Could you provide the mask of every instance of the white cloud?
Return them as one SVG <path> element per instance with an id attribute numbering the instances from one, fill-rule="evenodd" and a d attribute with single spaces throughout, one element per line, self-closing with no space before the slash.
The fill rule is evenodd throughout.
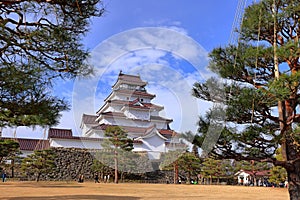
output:
<path id="1" fill-rule="evenodd" d="M 112 85 L 116 80 L 118 72 L 122 69 L 124 73 L 135 74 L 140 74 L 141 78 L 149 83 L 149 91 L 153 90 L 157 97 L 156 102 L 165 106 L 166 116 L 174 119 L 174 127 L 180 131 L 186 131 L 190 130 L 195 131 L 199 113 L 207 107 L 207 103 L 198 100 L 191 96 L 192 85 L 197 81 L 204 80 L 204 76 L 209 76 L 212 74 L 205 68 L 208 62 L 207 53 L 198 43 L 188 36 L 186 30 L 174 26 L 173 28 L 157 27 L 147 27 L 134 29 L 120 33 L 109 38 L 94 49 L 91 55 L 91 61 L 100 72 L 91 80 L 77 80 L 74 86 L 73 107 L 77 113 L 86 112 L 91 112 L 95 113 L 98 108 L 95 108 L 95 101 L 103 103 L 103 99 L 107 96 L 100 94 L 95 94 L 96 91 L 95 86 L 102 87 L 107 87 Z M 78 116 L 75 116 L 76 124 L 80 123 Z M 186 61 L 185 66 L 181 66 L 183 60 Z M 189 71 L 184 67 L 189 63 Z M 102 85 L 97 85 L 99 80 Z M 178 67 L 173 65 L 180 63 Z M 104 91 L 101 87 L 98 91 Z"/>
<path id="2" fill-rule="evenodd" d="M 164 106 L 165 108 L 165 116 L 168 118 L 173 118 L 172 128 L 180 132 L 191 130 L 195 132 L 197 128 L 196 124 L 197 122 L 199 113 L 203 113 L 210 105 L 206 102 L 200 101 L 191 96 L 192 85 L 197 81 L 204 80 L 213 75 L 206 68 L 208 62 L 207 53 L 198 43 L 188 36 L 186 31 L 181 28 L 147 27 L 129 30 L 113 36 L 100 44 L 92 51 L 91 56 L 88 62 L 94 65 L 96 73 L 92 78 L 86 79 L 76 79 L 73 86 L 72 97 L 72 108 L 71 112 L 64 112 L 59 127 L 68 128 L 72 128 L 75 133 L 79 131 L 78 129 L 81 121 L 82 113 L 93 114 L 102 106 L 104 100 L 110 92 L 112 84 L 116 81 L 118 72 L 122 69 L 124 73 L 135 74 L 140 74 L 141 78 L 149 83 L 148 88 L 149 92 L 155 93 L 157 97 L 154 102 Z"/>

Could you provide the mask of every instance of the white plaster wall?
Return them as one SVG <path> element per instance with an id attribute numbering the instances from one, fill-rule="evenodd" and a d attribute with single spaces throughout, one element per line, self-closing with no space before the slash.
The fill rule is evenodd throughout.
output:
<path id="1" fill-rule="evenodd" d="M 102 118 L 99 122 L 99 124 L 114 124 L 114 122 L 113 118 Z"/>
<path id="2" fill-rule="evenodd" d="M 154 136 L 149 138 L 145 138 L 141 140 L 143 141 L 142 148 L 145 149 L 152 151 L 161 152 L 165 152 L 166 148 L 165 147 L 165 140 L 161 138 L 157 135 Z"/>
<path id="3" fill-rule="evenodd" d="M 129 100 L 131 98 L 131 94 L 124 95 L 122 94 L 116 94 L 113 99 L 114 100 Z M 129 99 L 127 99 L 128 96 Z"/>
<path id="4" fill-rule="evenodd" d="M 167 129 L 167 123 L 166 122 L 152 121 L 151 120 L 151 124 L 156 124 L 157 129 Z"/>
<path id="5" fill-rule="evenodd" d="M 149 98 L 141 97 L 140 100 L 141 102 L 146 103 L 151 103 L 151 99 Z M 143 99 L 143 100 L 142 101 L 142 99 Z"/>
<path id="6" fill-rule="evenodd" d="M 94 138 L 104 138 L 104 131 L 96 131 L 92 130 L 92 133 L 87 137 Z"/>
<path id="7" fill-rule="evenodd" d="M 151 111 L 150 115 L 151 113 L 151 116 L 159 116 L 159 111 Z"/>
<path id="8" fill-rule="evenodd" d="M 116 111 L 114 107 L 110 106 L 108 107 L 104 110 L 102 111 L 105 112 L 115 112 Z"/>
<path id="9" fill-rule="evenodd" d="M 85 136 L 87 135 L 87 131 L 89 130 L 89 125 L 88 127 L 85 123 L 82 128 L 82 135 Z"/>
<path id="10" fill-rule="evenodd" d="M 99 124 L 103 124 L 101 123 L 108 124 L 124 126 L 143 127 L 148 127 L 150 126 L 150 122 L 148 121 L 138 121 L 130 119 L 122 118 L 116 118 L 118 117 L 112 118 L 109 117 L 105 118 L 101 120 L 100 120 Z"/>
<path id="11" fill-rule="evenodd" d="M 147 150 L 143 148 L 142 145 L 143 144 L 134 144 L 133 147 L 134 145 L 134 149 L 131 151 L 135 152 L 139 152 Z"/>
<path id="12" fill-rule="evenodd" d="M 60 139 L 52 138 L 50 141 L 50 145 L 51 147 L 55 147 L 74 148 L 78 148 L 95 149 L 102 149 L 102 146 L 99 144 L 101 143 L 100 141 L 82 140 L 74 140 Z"/>
<path id="13" fill-rule="evenodd" d="M 110 107 L 113 113 L 114 112 L 120 112 L 122 107 L 124 106 L 122 105 L 114 105 Z"/>
<path id="14" fill-rule="evenodd" d="M 147 111 L 143 111 L 131 109 L 124 111 L 126 112 L 126 116 L 128 116 L 130 118 L 145 120 L 150 120 L 150 113 Z"/>
<path id="15" fill-rule="evenodd" d="M 133 151 L 136 152 L 147 152 L 148 158 L 151 160 L 156 159 L 160 159 L 161 153 L 165 151 L 158 151 L 154 149 L 156 148 L 152 149 L 151 147 L 153 146 L 150 144 L 151 145 L 147 144 L 142 143 L 144 144 L 134 144 L 134 147 Z M 160 149 L 165 149 L 163 148 L 162 148 Z M 154 140 L 156 140 L 155 138 Z"/>

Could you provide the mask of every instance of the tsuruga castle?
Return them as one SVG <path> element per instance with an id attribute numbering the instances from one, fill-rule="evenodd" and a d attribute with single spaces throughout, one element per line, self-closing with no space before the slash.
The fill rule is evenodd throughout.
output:
<path id="1" fill-rule="evenodd" d="M 52 147 L 74 148 L 87 149 L 103 149 L 102 144 L 105 138 L 104 134 L 107 126 L 120 126 L 126 131 L 129 138 L 133 139 L 134 143 L 134 150 L 132 151 L 147 154 L 150 160 L 155 160 L 160 158 L 161 154 L 173 150 L 186 147 L 178 139 L 179 134 L 170 128 L 170 124 L 174 120 L 160 116 L 160 112 L 164 110 L 163 106 L 152 103 L 152 101 L 157 95 L 148 93 L 146 88 L 147 82 L 143 81 L 139 75 L 130 75 L 120 72 L 115 82 L 112 87 L 112 91 L 104 101 L 104 103 L 94 115 L 87 114 L 83 114 L 80 127 L 82 131 L 81 136 L 74 136 L 71 129 L 49 128 L 47 139 L 40 140 L 36 139 L 13 138 L 18 140 L 24 157 L 36 150 L 46 149 Z"/>
<path id="2" fill-rule="evenodd" d="M 96 115 L 91 115 L 83 114 L 81 126 L 83 137 L 94 138 L 104 138 L 104 131 L 108 125 L 113 125 L 122 127 L 127 132 L 128 136 L 134 140 L 134 152 L 147 152 L 150 159 L 158 159 L 162 152 L 166 152 L 180 146 L 179 142 L 176 136 L 178 136 L 175 131 L 170 129 L 170 123 L 174 120 L 160 116 L 159 113 L 164 110 L 164 106 L 153 104 L 152 101 L 157 95 L 148 93 L 146 89 L 147 83 L 139 77 L 141 76 L 124 74 L 120 72 L 116 81 L 112 87 L 112 91 L 104 101 L 104 103 L 100 109 L 96 113 Z"/>

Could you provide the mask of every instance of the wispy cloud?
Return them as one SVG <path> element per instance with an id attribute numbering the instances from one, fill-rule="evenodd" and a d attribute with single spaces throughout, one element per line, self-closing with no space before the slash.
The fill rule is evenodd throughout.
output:
<path id="1" fill-rule="evenodd" d="M 211 105 L 205 102 L 200 101 L 191 96 L 192 85 L 197 81 L 202 81 L 213 75 L 206 67 L 208 63 L 207 53 L 204 48 L 194 40 L 188 36 L 186 31 L 182 28 L 178 27 L 174 25 L 172 28 L 160 27 L 150 27 L 134 29 L 117 34 L 104 41 L 94 49 L 88 62 L 94 66 L 96 70 L 95 74 L 92 78 L 86 79 L 76 79 L 74 83 L 72 92 L 64 91 L 68 97 L 72 99 L 72 110 L 69 112 L 64 112 L 59 127 L 66 128 L 72 128 L 75 134 L 80 134 L 80 128 L 82 113 L 93 114 L 102 106 L 104 100 L 111 91 L 111 85 L 116 81 L 119 71 L 123 70 L 124 73 L 135 74 L 139 74 L 141 78 L 149 83 L 148 87 L 148 91 L 157 95 L 153 102 L 165 106 L 164 113 L 160 113 L 165 117 L 174 119 L 171 127 L 180 132 L 191 130 L 195 132 L 197 128 L 196 124 L 197 122 L 199 113 L 203 113 Z"/>
<path id="2" fill-rule="evenodd" d="M 199 113 L 209 107 L 207 103 L 200 101 L 191 96 L 192 85 L 197 81 L 201 81 L 211 74 L 206 68 L 208 62 L 207 53 L 198 43 L 188 36 L 183 28 L 148 27 L 130 30 L 113 36 L 96 47 L 91 54 L 91 61 L 97 69 L 98 73 L 93 80 L 85 81 L 78 81 L 74 87 L 74 91 L 79 99 L 72 101 L 82 108 L 86 107 L 86 113 L 95 107 L 95 102 L 102 102 L 108 93 L 108 89 L 116 81 L 118 72 L 122 69 L 124 73 L 135 74 L 139 74 L 141 78 L 149 83 L 148 88 L 149 92 L 157 94 L 157 97 L 154 102 L 165 106 L 165 116 L 174 119 L 173 127 L 179 131 L 186 131 L 190 130 L 195 131 Z M 98 99 L 91 100 L 91 97 Z M 93 88 L 97 86 L 96 90 Z"/>

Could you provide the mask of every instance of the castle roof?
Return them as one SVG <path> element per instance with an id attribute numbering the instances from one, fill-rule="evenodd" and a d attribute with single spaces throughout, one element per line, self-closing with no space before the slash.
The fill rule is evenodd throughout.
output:
<path id="1" fill-rule="evenodd" d="M 120 71 L 118 78 L 116 82 L 112 87 L 116 87 L 115 86 L 120 84 L 123 83 L 131 84 L 139 86 L 143 86 L 147 85 L 147 82 L 142 81 L 139 75 L 132 75 L 124 74 L 121 72 Z"/>
<path id="2" fill-rule="evenodd" d="M 150 119 L 153 120 L 159 120 L 159 121 L 163 120 L 169 122 L 169 123 L 173 121 L 174 120 L 166 118 L 159 116 L 150 116 Z"/>
<path id="3" fill-rule="evenodd" d="M 153 129 L 153 126 L 147 127 L 143 127 L 125 126 L 119 126 L 122 127 L 125 131 L 133 133 L 138 133 L 147 134 L 148 131 Z M 167 129 L 158 129 L 159 133 L 164 136 L 168 138 L 169 138 L 177 134 L 175 131 Z M 116 125 L 101 124 L 92 128 L 95 130 L 104 130 L 109 126 L 118 126 Z"/>
<path id="4" fill-rule="evenodd" d="M 132 105 L 136 106 L 139 105 L 141 107 L 152 109 L 154 109 L 158 111 L 162 110 L 164 107 L 162 106 L 150 103 L 141 102 L 138 97 L 136 100 L 132 101 L 119 100 L 115 99 L 106 101 L 103 105 L 97 112 L 98 115 L 102 113 L 100 112 L 109 105 L 107 104 L 118 105 L 122 105 L 126 106 L 127 105 L 131 106 Z"/>
<path id="5" fill-rule="evenodd" d="M 82 118 L 82 122 L 85 124 L 93 124 L 91 125 L 96 124 L 97 124 L 96 120 L 98 116 L 94 115 L 83 114 Z"/>
<path id="6" fill-rule="evenodd" d="M 110 99 L 114 96 L 113 95 L 117 94 L 121 94 L 126 95 L 130 97 L 134 97 L 141 98 L 141 97 L 148 98 L 152 99 L 156 97 L 156 96 L 157 95 L 148 93 L 145 91 L 132 90 L 126 89 L 121 89 L 117 90 L 113 90 L 104 101 L 112 100 Z"/>

